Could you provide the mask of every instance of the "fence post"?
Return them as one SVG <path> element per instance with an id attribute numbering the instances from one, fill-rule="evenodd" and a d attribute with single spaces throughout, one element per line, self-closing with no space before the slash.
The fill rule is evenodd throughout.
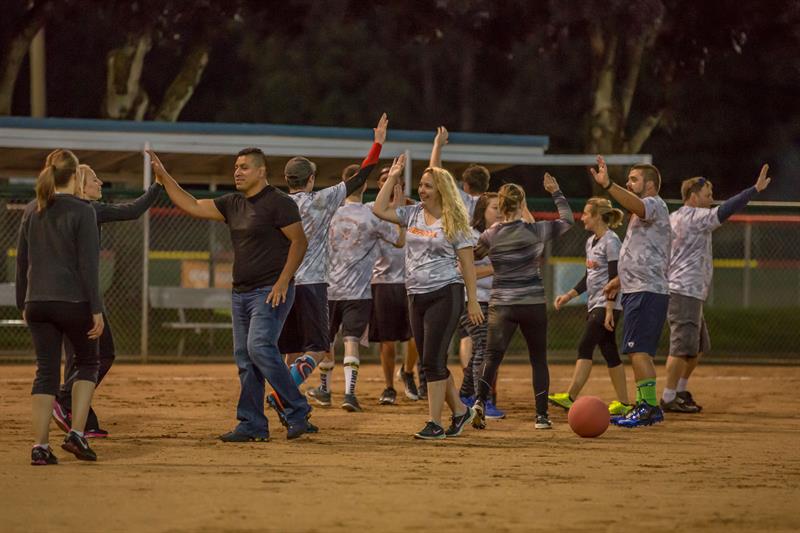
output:
<path id="1" fill-rule="evenodd" d="M 209 220 L 208 222 L 209 238 L 209 288 L 215 287 L 215 275 L 216 264 L 215 257 L 217 249 L 217 245 L 215 231 L 215 221 Z M 216 192 L 217 188 L 216 177 L 213 177 L 209 188 L 211 192 Z"/>
<path id="2" fill-rule="evenodd" d="M 745 260 L 743 276 L 743 307 L 747 309 L 750 305 L 751 295 L 751 258 L 752 236 L 752 224 L 749 220 L 745 225 L 744 234 L 744 262 Z"/>
<path id="3" fill-rule="evenodd" d="M 412 166 L 411 151 L 407 149 L 404 153 L 406 159 L 404 173 L 404 183 L 405 195 L 407 198 L 411 196 L 412 190 Z"/>
<path id="4" fill-rule="evenodd" d="M 142 307 L 140 349 L 142 362 L 147 364 L 149 353 L 148 349 L 149 345 L 149 257 L 150 235 L 150 220 L 149 209 L 143 214 L 143 253 L 142 276 L 142 286 L 141 301 Z M 143 185 L 144 191 L 150 187 L 152 180 L 152 171 L 150 163 L 150 157 L 147 151 L 150 150 L 150 142 L 145 142 L 144 146 Z"/>

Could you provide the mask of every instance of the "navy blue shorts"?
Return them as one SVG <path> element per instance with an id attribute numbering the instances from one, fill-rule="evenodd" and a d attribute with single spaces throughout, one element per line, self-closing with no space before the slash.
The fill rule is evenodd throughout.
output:
<path id="1" fill-rule="evenodd" d="M 330 350 L 327 284 L 296 285 L 294 302 L 285 322 L 278 343 L 281 354 L 309 352 L 324 352 Z"/>
<path id="2" fill-rule="evenodd" d="M 622 294 L 622 302 L 624 318 L 622 350 L 622 354 L 637 353 L 646 353 L 655 358 L 661 334 L 666 320 L 669 301 L 669 295 L 649 292 Z"/>

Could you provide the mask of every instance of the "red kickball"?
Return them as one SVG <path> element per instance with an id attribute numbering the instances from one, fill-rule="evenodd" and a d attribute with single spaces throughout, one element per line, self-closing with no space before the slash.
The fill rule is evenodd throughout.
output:
<path id="1" fill-rule="evenodd" d="M 583 396 L 573 403 L 568 412 L 568 421 L 569 425 L 574 432 L 581 437 L 588 438 L 598 437 L 604 433 L 608 427 L 610 422 L 610 416 L 607 406 L 604 401 L 597 397 L 593 396 Z"/>

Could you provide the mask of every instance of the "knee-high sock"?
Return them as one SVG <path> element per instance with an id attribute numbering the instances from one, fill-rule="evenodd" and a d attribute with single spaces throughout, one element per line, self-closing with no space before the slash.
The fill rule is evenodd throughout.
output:
<path id="1" fill-rule="evenodd" d="M 355 391 L 360 363 L 358 356 L 349 355 L 345 356 L 343 365 L 345 378 L 345 394 L 355 394 Z"/>
<path id="2" fill-rule="evenodd" d="M 326 392 L 330 392 L 330 381 L 331 373 L 334 368 L 335 364 L 333 360 L 324 360 L 319 364 L 320 382 L 320 388 Z"/>
<path id="3" fill-rule="evenodd" d="M 303 354 L 295 360 L 293 364 L 290 367 L 290 374 L 295 384 L 299 386 L 301 384 L 312 374 L 317 365 L 313 357 L 309 354 Z"/>

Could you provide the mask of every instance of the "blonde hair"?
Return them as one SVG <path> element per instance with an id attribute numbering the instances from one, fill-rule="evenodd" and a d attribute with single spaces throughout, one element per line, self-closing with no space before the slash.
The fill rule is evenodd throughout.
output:
<path id="1" fill-rule="evenodd" d="M 85 164 L 79 164 L 77 169 L 76 176 L 75 191 L 75 195 L 80 198 L 84 198 L 84 191 L 86 183 L 86 180 L 90 173 L 94 174 L 93 169 L 89 165 Z"/>
<path id="2" fill-rule="evenodd" d="M 525 201 L 525 193 L 521 186 L 513 183 L 502 185 L 498 192 L 499 202 L 498 207 L 503 215 L 510 215 L 520 209 Z"/>
<path id="3" fill-rule="evenodd" d="M 587 205 L 590 206 L 592 215 L 600 215 L 603 221 L 611 228 L 615 228 L 622 224 L 623 213 L 620 209 L 614 208 L 611 203 L 607 198 L 599 197 L 593 197 L 587 200 Z"/>
<path id="4" fill-rule="evenodd" d="M 471 230 L 467 210 L 459 193 L 452 175 L 445 169 L 438 167 L 430 167 L 425 170 L 423 174 L 429 174 L 433 180 L 434 184 L 440 195 L 442 207 L 442 225 L 445 235 L 449 240 L 453 240 L 461 236 L 471 236 Z"/>
<path id="5" fill-rule="evenodd" d="M 63 187 L 68 184 L 72 176 L 76 174 L 79 164 L 77 157 L 70 150 L 58 149 L 50 153 L 47 157 L 44 167 L 38 176 L 35 188 L 37 203 L 37 210 L 41 212 L 51 205 L 55 197 L 55 191 L 56 187 Z"/>
<path id="6" fill-rule="evenodd" d="M 712 187 L 711 182 L 704 177 L 693 177 L 683 181 L 681 187 L 681 195 L 684 202 L 688 200 L 692 193 L 699 193 L 707 183 L 708 187 Z"/>

